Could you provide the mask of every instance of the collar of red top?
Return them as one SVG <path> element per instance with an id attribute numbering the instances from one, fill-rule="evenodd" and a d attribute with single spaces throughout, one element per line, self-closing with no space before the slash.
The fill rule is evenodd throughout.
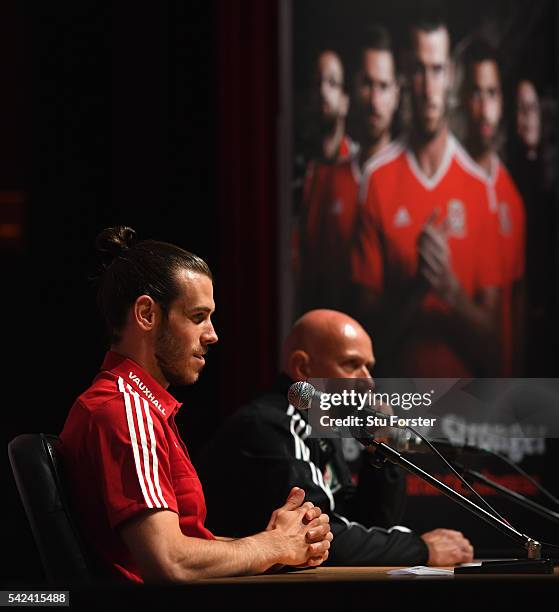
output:
<path id="1" fill-rule="evenodd" d="M 161 418 L 168 419 L 171 414 L 182 405 L 169 393 L 149 374 L 138 364 L 134 361 L 113 351 L 108 351 L 103 362 L 101 369 L 109 371 L 115 375 L 121 377 L 133 390 L 146 399 L 154 411 L 159 414 Z"/>
<path id="2" fill-rule="evenodd" d="M 351 152 L 351 142 L 347 136 L 344 136 L 341 141 L 338 153 L 338 159 L 342 159 L 349 156 Z"/>

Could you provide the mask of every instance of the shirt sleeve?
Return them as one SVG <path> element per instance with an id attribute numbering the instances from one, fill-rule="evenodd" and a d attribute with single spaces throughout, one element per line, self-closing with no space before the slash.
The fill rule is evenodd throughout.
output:
<path id="1" fill-rule="evenodd" d="M 424 565 L 428 562 L 429 552 L 427 546 L 420 536 L 403 527 L 394 527 L 387 529 L 376 527 L 367 528 L 362 524 L 349 521 L 344 517 L 334 513 L 330 520 L 331 530 L 334 536 L 326 565 L 362 566 L 373 565 L 393 566 L 416 565 Z"/>
<path id="2" fill-rule="evenodd" d="M 113 529 L 124 521 L 146 510 L 161 509 L 168 509 L 178 513 L 178 508 L 172 484 L 167 441 L 159 418 L 153 418 L 148 402 L 129 388 L 121 390 L 122 394 L 94 413 L 91 418 L 89 439 L 91 445 L 92 461 L 99 474 L 100 493 L 103 497 L 109 523 Z"/>

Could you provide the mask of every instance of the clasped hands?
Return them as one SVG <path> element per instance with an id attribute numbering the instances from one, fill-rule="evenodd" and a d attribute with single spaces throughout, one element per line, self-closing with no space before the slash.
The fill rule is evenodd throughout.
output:
<path id="1" fill-rule="evenodd" d="M 305 491 L 298 487 L 293 487 L 290 492 L 284 505 L 273 512 L 267 527 L 265 531 L 276 533 L 278 540 L 278 547 L 282 546 L 282 565 L 290 565 L 298 567 L 308 567 L 317 566 L 326 561 L 333 536 L 330 527 L 328 515 L 322 513 L 320 508 L 308 501 L 304 503 Z"/>

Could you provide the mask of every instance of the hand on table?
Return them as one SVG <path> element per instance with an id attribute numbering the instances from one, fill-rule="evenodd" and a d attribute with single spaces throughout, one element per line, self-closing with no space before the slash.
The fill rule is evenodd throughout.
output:
<path id="1" fill-rule="evenodd" d="M 439 528 L 423 534 L 421 537 L 427 545 L 429 552 L 429 556 L 427 564 L 430 566 L 445 566 L 471 562 L 473 559 L 473 548 L 470 542 L 465 538 L 461 532 L 448 529 Z"/>

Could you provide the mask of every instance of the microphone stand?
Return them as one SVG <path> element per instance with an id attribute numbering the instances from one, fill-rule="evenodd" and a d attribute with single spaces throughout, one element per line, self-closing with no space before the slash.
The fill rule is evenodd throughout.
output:
<path id="1" fill-rule="evenodd" d="M 456 574 L 469 573 L 553 573 L 553 564 L 551 560 L 541 558 L 542 545 L 537 541 L 518 531 L 508 524 L 446 485 L 404 457 L 394 449 L 384 443 L 371 438 L 365 438 L 360 437 L 359 441 L 365 446 L 371 446 L 375 448 L 375 454 L 381 457 L 383 461 L 389 461 L 394 464 L 417 476 L 466 509 L 494 527 L 523 547 L 527 552 L 528 560 L 516 560 L 483 562 L 480 566 L 468 566 L 455 568 Z"/>
<path id="2" fill-rule="evenodd" d="M 559 524 L 559 513 L 552 510 L 488 478 L 482 474 L 474 470 L 467 468 L 456 462 L 451 462 L 454 468 L 462 474 L 467 479 L 471 482 L 478 482 L 491 488 L 517 504 L 535 512 L 544 517 L 554 522 Z"/>

